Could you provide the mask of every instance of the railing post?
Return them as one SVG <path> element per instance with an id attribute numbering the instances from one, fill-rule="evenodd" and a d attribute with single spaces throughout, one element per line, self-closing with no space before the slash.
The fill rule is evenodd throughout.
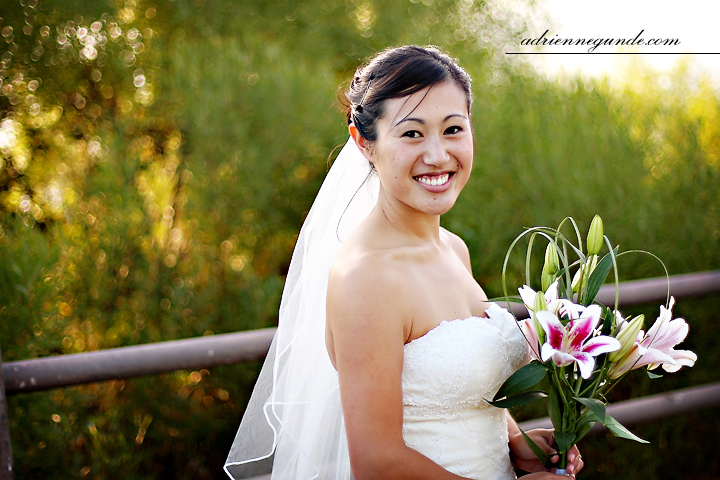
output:
<path id="1" fill-rule="evenodd" d="M 0 349 L 0 480 L 13 480 L 13 470 L 12 453 L 9 429 L 9 421 L 4 379 L 2 371 L 2 353 Z"/>

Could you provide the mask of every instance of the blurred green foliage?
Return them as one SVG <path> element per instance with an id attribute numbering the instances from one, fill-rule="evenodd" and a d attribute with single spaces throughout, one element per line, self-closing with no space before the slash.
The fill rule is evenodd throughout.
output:
<path id="1" fill-rule="evenodd" d="M 329 154 L 347 138 L 343 115 L 336 107 L 338 85 L 348 81 L 359 62 L 373 52 L 400 43 L 439 44 L 459 59 L 475 79 L 476 162 L 472 180 L 443 223 L 468 241 L 476 276 L 491 296 L 500 294 L 501 261 L 507 247 L 524 226 L 555 225 L 568 214 L 586 226 L 596 212 L 604 218 L 607 235 L 624 250 L 642 248 L 661 256 L 673 274 L 720 268 L 720 99 L 711 84 L 690 79 L 682 68 L 659 85 L 654 73 L 641 65 L 630 66 L 624 84 L 572 79 L 549 82 L 522 66 L 497 62 L 496 47 L 517 35 L 518 16 L 491 2 L 357 0 L 335 1 L 198 0 L 148 1 L 12 0 L 3 3 L 0 26 L 0 345 L 7 361 L 273 326 L 283 282 L 297 232 L 327 169 Z M 8 399 L 17 478 L 223 478 L 221 468 L 260 366 L 255 363 L 13 396 Z M 589 438 L 583 452 L 588 461 L 585 478 L 647 478 L 650 464 L 658 478 L 715 478 L 720 472 L 711 447 L 718 424 L 716 411 L 705 411 L 641 428 L 652 447 L 610 443 L 604 435 Z M 686 346 L 699 353 L 695 368 L 652 382 L 642 377 L 615 393 L 618 399 L 718 380 L 713 327 L 715 297 L 680 301 L 676 309 L 692 326 Z M 623 279 L 661 275 L 662 269 L 648 257 L 628 256 L 620 264 Z M 705 428 L 683 443 L 699 417 Z M 653 319 L 656 307 L 636 309 Z M 511 273 L 519 283 L 521 258 Z"/>

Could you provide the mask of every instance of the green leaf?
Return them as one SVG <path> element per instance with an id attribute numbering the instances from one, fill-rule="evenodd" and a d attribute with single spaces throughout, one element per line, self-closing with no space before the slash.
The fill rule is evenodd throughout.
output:
<path id="1" fill-rule="evenodd" d="M 593 424 L 600 421 L 600 420 L 595 414 L 591 412 L 587 412 L 580 420 L 578 423 L 579 425 L 583 425 L 587 423 Z"/>
<path id="2" fill-rule="evenodd" d="M 590 431 L 593 426 L 595 422 L 594 421 L 584 420 L 579 426 L 577 430 L 575 439 L 575 443 L 577 443 Z"/>
<path id="3" fill-rule="evenodd" d="M 550 457 L 525 433 L 521 428 L 520 430 L 526 442 L 532 451 L 541 463 L 546 469 L 551 469 L 554 465 L 550 461 Z"/>
<path id="4" fill-rule="evenodd" d="M 555 441 L 558 451 L 562 453 L 567 452 L 574 442 L 576 435 L 574 432 L 561 432 L 555 431 L 554 436 Z"/>
<path id="5" fill-rule="evenodd" d="M 617 257 L 618 247 L 616 247 L 612 253 L 608 253 L 600 260 L 590 276 L 587 283 L 586 289 L 583 296 L 583 305 L 588 306 L 593 302 L 611 269 L 613 264 L 613 257 Z"/>
<path id="6" fill-rule="evenodd" d="M 554 385 L 551 385 L 549 394 L 548 403 L 548 414 L 550 418 L 553 425 L 556 429 L 561 427 L 562 423 L 563 407 L 562 402 L 561 404 L 559 393 Z"/>
<path id="7" fill-rule="evenodd" d="M 511 408 L 520 406 L 529 403 L 538 399 L 547 397 L 547 393 L 542 391 L 530 391 L 522 393 L 499 400 L 488 401 L 489 404 L 498 408 Z"/>
<path id="8" fill-rule="evenodd" d="M 640 443 L 651 443 L 637 436 L 628 430 L 614 418 L 608 415 L 605 418 L 605 422 L 603 422 L 608 429 L 616 436 L 622 438 L 630 439 Z"/>
<path id="9" fill-rule="evenodd" d="M 616 436 L 636 441 L 642 443 L 650 443 L 636 436 L 628 430 L 614 418 L 606 413 L 605 405 L 597 399 L 574 397 L 579 402 L 588 407 L 590 413 L 579 423 L 582 425 L 591 425 L 598 421 L 602 423 Z"/>
<path id="10" fill-rule="evenodd" d="M 604 403 L 599 400 L 593 398 L 573 397 L 576 400 L 588 408 L 601 422 L 605 423 L 607 418 L 611 418 L 606 415 L 606 408 Z"/>
<path id="11" fill-rule="evenodd" d="M 602 307 L 604 312 L 604 320 L 602 324 L 601 335 L 610 335 L 612 327 L 614 316 L 613 312 L 610 308 Z"/>
<path id="12" fill-rule="evenodd" d="M 647 374 L 648 374 L 649 378 L 654 379 L 661 378 L 664 376 L 662 375 L 656 374 L 649 370 L 646 370 Z"/>
<path id="13" fill-rule="evenodd" d="M 503 384 L 495 395 L 493 400 L 498 400 L 512 395 L 535 385 L 544 378 L 547 372 L 547 367 L 538 361 L 533 361 L 513 373 Z"/>

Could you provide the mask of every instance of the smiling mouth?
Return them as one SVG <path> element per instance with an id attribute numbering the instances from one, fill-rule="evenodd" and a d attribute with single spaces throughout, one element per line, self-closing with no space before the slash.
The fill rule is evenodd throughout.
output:
<path id="1" fill-rule="evenodd" d="M 452 174 L 448 172 L 440 175 L 421 175 L 414 178 L 420 183 L 431 186 L 438 186 L 443 185 L 448 182 Z"/>

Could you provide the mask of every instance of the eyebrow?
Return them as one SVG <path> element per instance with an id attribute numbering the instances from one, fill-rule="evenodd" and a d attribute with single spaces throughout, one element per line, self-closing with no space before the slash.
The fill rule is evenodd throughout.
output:
<path id="1" fill-rule="evenodd" d="M 425 120 L 420 118 L 410 117 L 406 117 L 401 120 L 392 127 L 394 128 L 405 122 L 413 121 L 424 125 L 426 124 Z M 457 117 L 464 119 L 467 119 L 467 116 L 460 114 L 450 114 L 443 119 L 443 122 L 445 122 L 452 118 Z"/>

